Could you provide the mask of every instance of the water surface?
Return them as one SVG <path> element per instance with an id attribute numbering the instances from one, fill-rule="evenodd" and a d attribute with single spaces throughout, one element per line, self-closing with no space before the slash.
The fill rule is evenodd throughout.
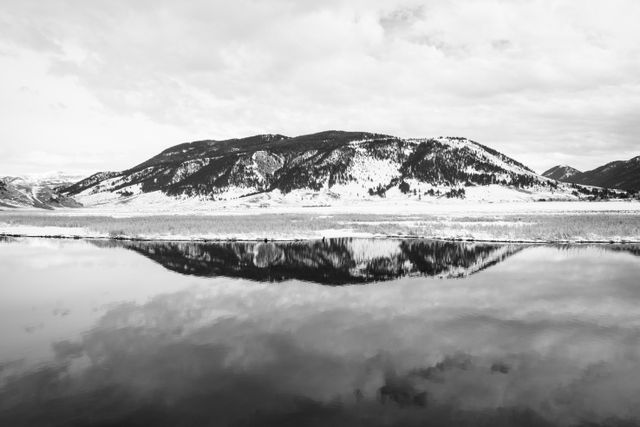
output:
<path id="1" fill-rule="evenodd" d="M 640 249 L 636 246 L 530 246 L 402 240 L 335 239 L 323 242 L 207 244 L 10 239 L 0 242 L 0 425 L 152 425 L 156 426 L 197 425 L 470 425 L 637 425 L 640 419 Z"/>

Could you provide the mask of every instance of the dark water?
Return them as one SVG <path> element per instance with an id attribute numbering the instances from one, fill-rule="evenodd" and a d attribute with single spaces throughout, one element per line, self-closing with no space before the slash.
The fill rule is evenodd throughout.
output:
<path id="1" fill-rule="evenodd" d="M 325 242 L 203 244 L 12 239 L 0 243 L 0 426 L 255 426 L 377 426 L 456 425 L 465 426 L 640 425 L 640 248 L 636 246 L 531 246 L 390 240 L 338 239 Z"/>

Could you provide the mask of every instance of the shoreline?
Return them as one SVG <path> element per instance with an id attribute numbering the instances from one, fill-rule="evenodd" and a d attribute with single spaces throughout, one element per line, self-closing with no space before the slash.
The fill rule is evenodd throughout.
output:
<path id="1" fill-rule="evenodd" d="M 323 239 L 318 237 L 296 238 L 267 238 L 263 239 L 257 238 L 214 238 L 144 237 L 123 236 L 113 237 L 102 235 L 72 235 L 44 234 L 10 233 L 0 232 L 0 238 L 30 238 L 72 240 L 102 240 L 144 242 L 169 242 L 192 243 L 228 243 L 243 242 L 250 243 L 272 242 L 277 243 L 318 241 Z M 381 240 L 424 240 L 469 243 L 492 243 L 537 245 L 560 244 L 584 245 L 593 244 L 601 245 L 628 244 L 640 244 L 640 240 L 630 239 L 624 239 L 616 240 L 612 239 L 590 240 L 576 239 L 556 240 L 498 239 L 465 238 L 449 237 L 396 235 L 390 234 L 388 235 L 372 235 L 368 236 L 358 235 L 331 236 L 326 239 L 338 239 L 347 238 Z"/>

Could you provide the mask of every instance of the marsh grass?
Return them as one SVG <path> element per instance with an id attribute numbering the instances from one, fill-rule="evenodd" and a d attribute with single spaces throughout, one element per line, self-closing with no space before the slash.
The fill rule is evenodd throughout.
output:
<path id="1" fill-rule="evenodd" d="M 311 214 L 278 214 L 207 216 L 164 215 L 117 218 L 106 216 L 69 216 L 52 213 L 41 214 L 10 212 L 0 212 L 0 224 L 82 228 L 114 238 L 122 237 L 195 238 L 228 238 L 248 236 L 272 239 L 299 237 L 306 238 L 325 230 L 350 230 L 374 235 L 485 240 L 536 241 L 574 241 L 578 240 L 599 241 L 640 241 L 640 215 L 623 213 L 514 215 L 457 217 L 453 216 L 415 215 L 407 217 L 393 215 L 369 215 L 341 214 L 320 216 Z"/>

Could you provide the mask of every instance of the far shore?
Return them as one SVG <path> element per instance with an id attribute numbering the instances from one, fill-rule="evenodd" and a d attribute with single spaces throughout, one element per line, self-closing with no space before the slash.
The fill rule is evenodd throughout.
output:
<path id="1" fill-rule="evenodd" d="M 0 233 L 0 238 L 33 238 L 71 240 L 99 240 L 155 242 L 198 243 L 232 243 L 236 242 L 257 243 L 279 243 L 313 241 L 320 240 L 322 238 L 278 238 L 270 239 L 216 238 L 212 239 L 198 238 L 146 237 L 119 236 L 114 237 L 95 235 L 81 235 L 33 234 L 29 233 L 19 234 Z M 369 236 L 360 234 L 355 236 L 346 235 L 332 238 L 353 238 L 389 240 L 422 239 L 422 240 L 445 241 L 465 243 L 493 243 L 535 245 L 559 244 L 586 245 L 640 244 L 640 240 L 543 240 L 506 240 L 465 238 L 393 235 L 373 235 Z"/>

